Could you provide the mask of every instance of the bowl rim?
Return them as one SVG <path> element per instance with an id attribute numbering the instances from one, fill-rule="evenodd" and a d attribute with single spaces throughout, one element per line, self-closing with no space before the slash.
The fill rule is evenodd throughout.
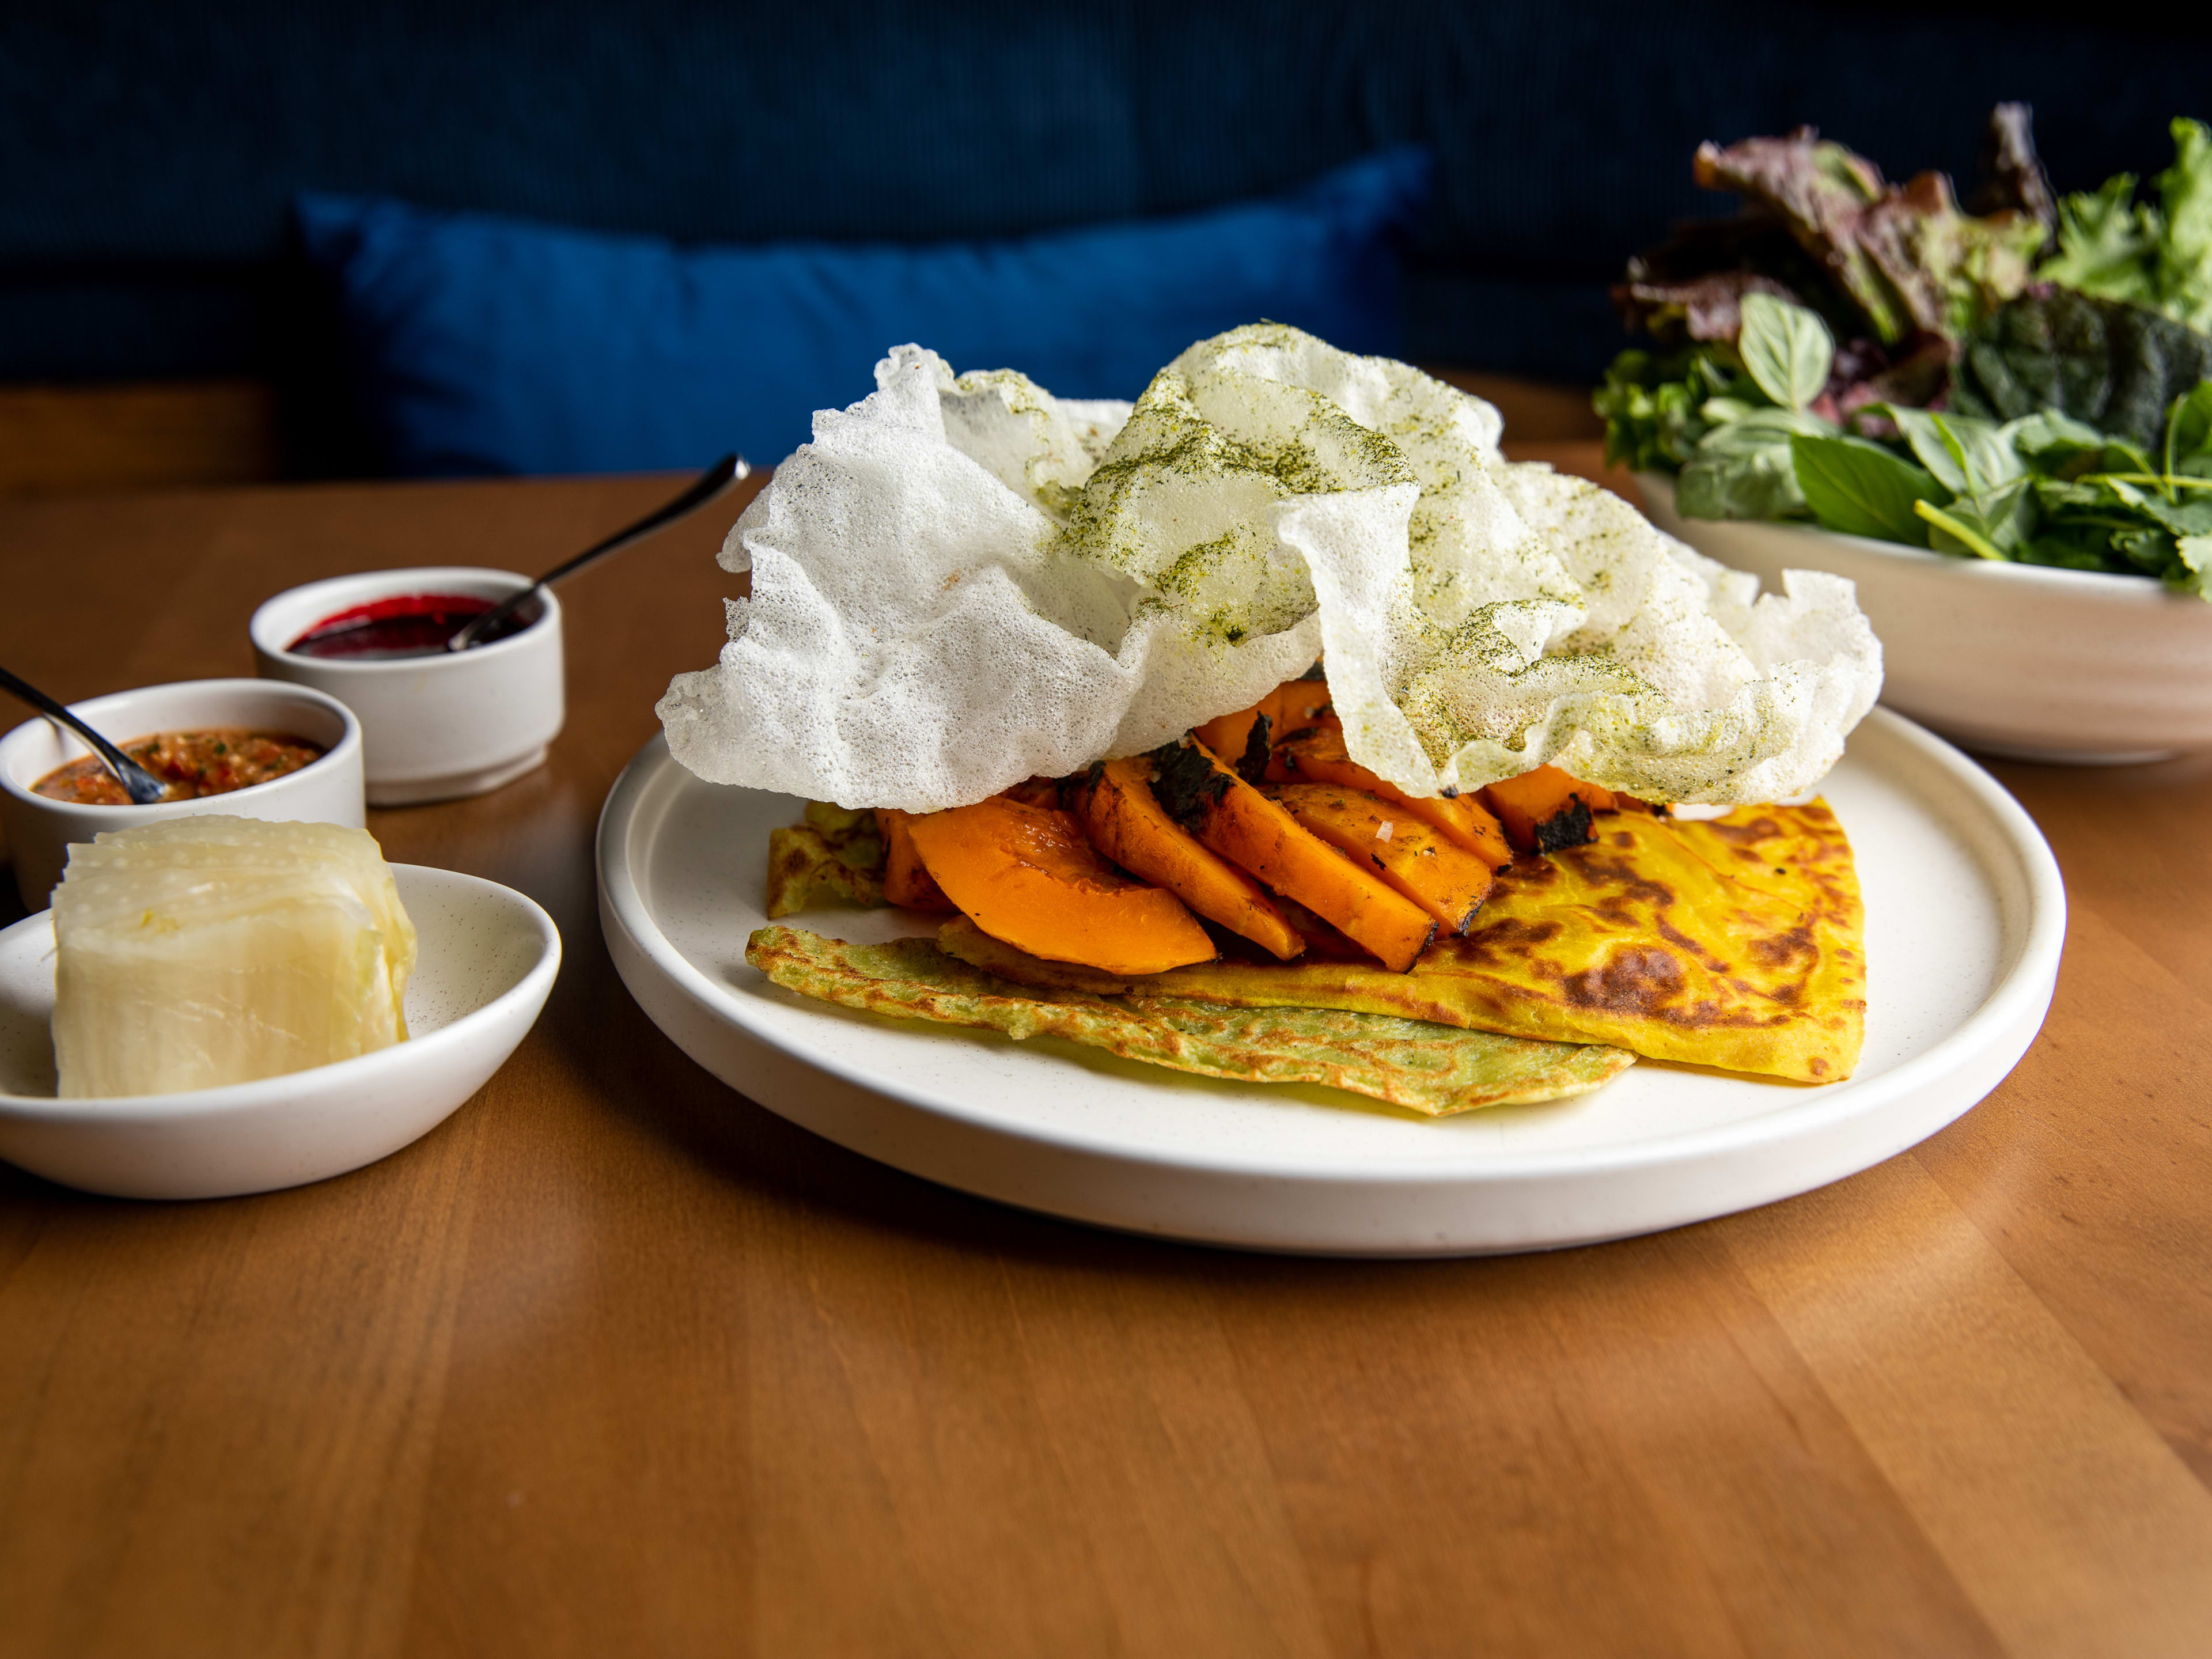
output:
<path id="1" fill-rule="evenodd" d="M 142 822 L 170 808 L 191 806 L 200 813 L 210 810 L 198 803 L 211 799 L 265 799 L 269 792 L 285 788 L 333 760 L 343 763 L 349 755 L 358 755 L 362 746 L 362 732 L 357 717 L 343 702 L 317 687 L 294 682 L 253 677 L 228 677 L 127 688 L 69 702 L 66 706 L 92 724 L 99 724 L 98 705 L 117 699 L 181 691 L 216 689 L 276 694 L 337 715 L 341 727 L 339 738 L 314 760 L 281 776 L 215 796 L 143 804 L 64 801 L 41 795 L 16 781 L 4 760 L 9 749 L 24 732 L 41 726 L 59 726 L 48 716 L 39 713 L 0 734 L 0 792 L 40 811 L 139 814 L 134 822 Z M 82 739 L 62 726 L 65 740 L 82 745 Z"/>
<path id="2" fill-rule="evenodd" d="M 513 986 L 435 1030 L 380 1049 L 297 1072 L 202 1090 L 133 1096 L 64 1097 L 17 1095 L 0 1089 L 0 1119 L 54 1125 L 117 1126 L 252 1113 L 334 1091 L 348 1091 L 384 1071 L 434 1065 L 449 1051 L 482 1039 L 483 1030 L 533 997 L 544 1000 L 558 973 L 562 956 L 562 937 L 549 914 L 527 895 L 487 878 L 431 866 L 394 864 L 391 869 L 430 877 L 433 885 L 447 884 L 487 892 L 532 925 L 538 934 L 538 957 Z M 21 929 L 43 930 L 51 937 L 52 912 L 49 908 L 0 931 L 1 940 Z M 507 1052 L 509 1056 L 527 1033 L 526 1026 Z"/>
<path id="3" fill-rule="evenodd" d="M 508 593 L 531 586 L 538 578 L 494 568 L 451 565 L 373 569 L 322 578 L 281 591 L 259 602 L 248 620 L 248 636 L 253 649 L 273 661 L 337 677 L 368 677 L 424 671 L 429 665 L 447 662 L 459 664 L 494 659 L 538 642 L 550 624 L 560 622 L 562 612 L 557 597 L 550 586 L 539 590 L 541 607 L 538 617 L 514 634 L 463 653 L 368 659 L 312 656 L 289 649 L 289 641 L 276 640 L 271 613 L 320 590 L 370 582 L 373 590 L 355 596 L 349 603 L 369 603 L 382 588 L 386 598 L 425 589 L 434 580 L 494 582 L 506 586 Z"/>
<path id="4" fill-rule="evenodd" d="M 1865 554 L 1929 570 L 1942 569 L 1966 580 L 2024 582 L 2096 595 L 2123 603 L 2208 605 L 2206 601 L 2167 587 L 2159 578 L 2145 574 L 2081 570 L 1953 556 L 1814 526 L 1780 520 L 1693 520 L 1684 519 L 1674 506 L 1674 477 L 1662 472 L 1638 471 L 1632 474 L 1639 488 L 1650 493 L 1655 487 L 1664 492 L 1666 510 L 1680 522 L 1717 525 L 1774 532 L 1813 543 L 1838 543 Z"/>

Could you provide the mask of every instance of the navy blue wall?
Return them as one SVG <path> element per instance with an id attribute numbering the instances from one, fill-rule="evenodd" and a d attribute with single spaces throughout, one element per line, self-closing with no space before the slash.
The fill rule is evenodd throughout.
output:
<path id="1" fill-rule="evenodd" d="M 372 0 L 338 8 L 251 0 L 102 0 L 0 12 L 0 379 L 288 372 L 302 352 L 284 252 L 284 204 L 301 187 L 374 193 L 703 240 L 969 237 L 1176 210 L 1273 191 L 1381 144 L 1421 139 L 1438 154 L 1440 198 L 1420 239 L 1409 299 L 1409 349 L 1418 359 L 1588 379 L 1619 343 L 1602 290 L 1626 254 L 1680 215 L 1711 210 L 1687 182 L 1693 145 L 1813 121 L 1899 174 L 1929 165 L 1970 175 L 1984 112 L 2000 98 L 2027 99 L 2061 188 L 2164 165 L 2169 115 L 2212 112 L 2204 26 L 2149 34 L 2084 27 L 2079 8 L 1513 3 L 1311 4 L 1294 0 L 1141 0 L 1063 8 L 1027 0 L 932 0 L 930 4 Z"/>

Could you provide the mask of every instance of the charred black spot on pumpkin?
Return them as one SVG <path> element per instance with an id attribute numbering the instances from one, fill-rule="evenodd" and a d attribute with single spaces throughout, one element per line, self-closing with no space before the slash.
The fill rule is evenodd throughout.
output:
<path id="1" fill-rule="evenodd" d="M 1149 755 L 1154 767 L 1153 793 L 1164 810 L 1183 828 L 1196 835 L 1228 793 L 1233 780 L 1217 769 L 1196 744 L 1180 741 L 1164 745 Z"/>
<path id="2" fill-rule="evenodd" d="M 1534 826 L 1537 851 L 1547 854 L 1554 853 L 1588 842 L 1592 837 L 1592 813 L 1578 796 L 1571 797 L 1569 805 Z"/>
<path id="3" fill-rule="evenodd" d="M 1249 732 L 1244 750 L 1236 763 L 1235 770 L 1246 782 L 1256 785 L 1262 781 L 1272 749 L 1271 722 L 1268 715 L 1262 711 L 1255 718 Z"/>

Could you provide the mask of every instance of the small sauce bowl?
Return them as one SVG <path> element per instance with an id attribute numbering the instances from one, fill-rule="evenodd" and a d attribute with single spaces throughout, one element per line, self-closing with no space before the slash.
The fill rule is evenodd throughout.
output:
<path id="1" fill-rule="evenodd" d="M 495 790 L 539 765 L 564 721 L 562 616 L 558 600 L 549 589 L 539 592 L 536 620 L 511 635 L 462 652 L 379 658 L 307 655 L 289 648 L 317 625 L 341 614 L 408 596 L 454 595 L 496 602 L 531 586 L 529 577 L 489 568 L 441 567 L 394 569 L 325 580 L 287 590 L 258 606 L 248 625 L 258 672 L 264 678 L 314 688 L 351 708 L 362 729 L 367 801 L 379 808 L 460 798 Z"/>
<path id="2" fill-rule="evenodd" d="M 96 730 L 121 744 L 158 732 L 227 727 L 288 732 L 322 746 L 327 752 L 294 772 L 232 792 L 142 805 L 76 803 L 37 794 L 33 787 L 52 771 L 90 752 L 74 734 L 41 716 L 0 736 L 0 814 L 23 902 L 33 912 L 45 908 L 74 842 L 90 842 L 97 834 L 165 818 L 212 813 L 273 821 L 323 822 L 359 828 L 365 824 L 362 726 L 342 702 L 313 688 L 236 678 L 178 683 L 114 693 L 70 705 Z"/>

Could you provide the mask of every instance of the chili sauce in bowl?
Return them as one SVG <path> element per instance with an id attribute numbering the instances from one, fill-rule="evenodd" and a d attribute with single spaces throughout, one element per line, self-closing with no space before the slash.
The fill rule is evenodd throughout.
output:
<path id="1" fill-rule="evenodd" d="M 124 752 L 167 787 L 163 800 L 191 799 L 221 794 L 274 781 L 312 763 L 326 752 L 324 745 L 292 733 L 222 727 L 162 732 L 120 744 Z M 97 756 L 85 756 L 52 770 L 32 784 L 33 792 L 48 799 L 80 805 L 122 805 L 132 804 L 126 792 Z"/>

